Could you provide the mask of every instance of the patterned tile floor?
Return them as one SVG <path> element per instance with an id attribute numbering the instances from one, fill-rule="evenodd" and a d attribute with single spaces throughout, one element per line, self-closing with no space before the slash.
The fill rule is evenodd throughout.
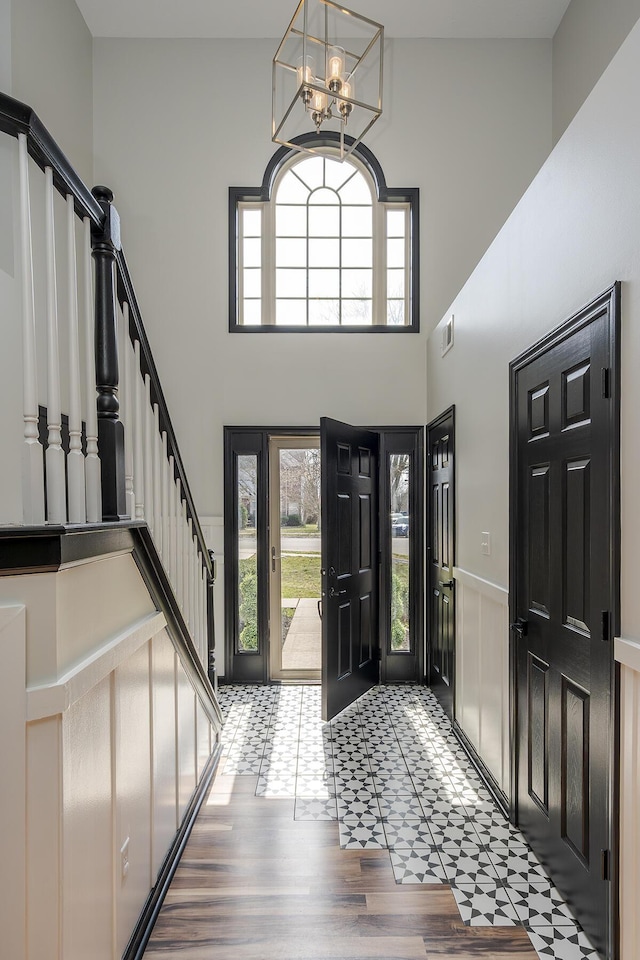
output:
<path id="1" fill-rule="evenodd" d="M 442 883 L 450 884 L 464 923 L 471 925 L 524 925 L 540 958 L 547 960 L 599 960 L 597 955 L 520 833 L 505 820 L 454 735 L 448 720 L 428 688 L 376 687 L 328 724 L 321 721 L 319 686 L 247 686 L 222 685 L 218 695 L 225 719 L 221 773 L 258 776 L 256 795 L 267 797 L 295 797 L 295 820 L 337 820 L 341 848 L 387 848 L 397 884 Z"/>

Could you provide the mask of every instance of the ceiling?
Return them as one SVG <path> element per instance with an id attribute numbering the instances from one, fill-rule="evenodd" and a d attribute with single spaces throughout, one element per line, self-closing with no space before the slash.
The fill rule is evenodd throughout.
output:
<path id="1" fill-rule="evenodd" d="M 107 0 L 76 0 L 93 37 L 218 38 L 278 38 L 283 35 L 295 9 L 295 0 Z M 350 0 L 348 5 L 357 12 L 384 24 L 387 37 L 469 38 L 549 38 L 553 36 L 571 0 L 391 0 Z"/>

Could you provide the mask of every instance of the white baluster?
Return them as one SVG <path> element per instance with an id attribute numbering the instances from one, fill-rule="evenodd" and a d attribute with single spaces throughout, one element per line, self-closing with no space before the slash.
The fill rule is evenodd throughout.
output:
<path id="1" fill-rule="evenodd" d="M 177 584 L 176 541 L 176 503 L 174 479 L 174 457 L 169 455 L 167 469 L 168 473 L 167 482 L 168 511 L 169 547 L 169 576 L 176 596 L 178 595 Z"/>
<path id="2" fill-rule="evenodd" d="M 153 420 L 151 402 L 150 375 L 146 373 L 145 379 L 144 426 L 144 502 L 145 518 L 152 534 L 153 534 L 154 513 L 153 508 L 153 475 L 152 470 L 153 456 L 152 452 Z"/>
<path id="3" fill-rule="evenodd" d="M 87 216 L 83 222 L 84 229 L 83 240 L 84 302 L 83 306 L 85 339 L 86 445 L 85 474 L 86 507 L 87 521 L 91 523 L 99 523 L 102 519 L 101 492 L 101 467 L 98 452 L 98 435 L 96 393 L 95 355 L 94 349 L 95 337 L 95 328 L 93 300 L 92 267 L 90 221 Z"/>
<path id="4" fill-rule="evenodd" d="M 48 380 L 47 387 L 47 422 L 48 434 L 46 454 L 47 519 L 49 523 L 64 524 L 67 518 L 66 498 L 65 456 L 61 443 L 61 411 L 59 359 L 55 243 L 54 194 L 52 169 L 48 166 L 45 170 L 45 231 L 46 247 L 47 361 Z"/>
<path id="5" fill-rule="evenodd" d="M 206 669 L 206 618 L 206 611 L 205 606 L 206 598 L 204 574 L 200 561 L 198 565 L 200 571 L 199 580 L 199 603 L 200 625 L 200 634 L 201 658 Z"/>
<path id="6" fill-rule="evenodd" d="M 159 413 L 159 407 L 157 403 L 153 407 L 154 416 L 153 427 L 153 499 L 154 521 L 154 540 L 158 553 L 162 556 L 162 533 L 161 510 L 161 496 L 162 492 L 161 485 L 162 472 L 161 467 L 161 447 Z"/>
<path id="7" fill-rule="evenodd" d="M 196 594 L 196 551 L 193 533 L 193 524 L 191 518 L 189 520 L 189 591 L 190 625 L 192 637 L 196 640 L 197 634 L 197 617 Z"/>
<path id="8" fill-rule="evenodd" d="M 136 340 L 134 346 L 134 362 L 133 377 L 135 400 L 134 433 L 134 479 L 135 501 L 135 519 L 144 519 L 145 497 L 145 477 L 143 465 L 144 461 L 144 421 L 143 417 L 144 405 L 144 385 L 141 374 L 140 357 L 140 342 Z"/>
<path id="9" fill-rule="evenodd" d="M 76 256 L 76 222 L 73 196 L 68 193 L 67 198 L 67 281 L 69 333 L 69 452 L 67 460 L 69 523 L 86 523 L 85 463 L 82 448 L 82 416 L 79 330 L 77 290 L 78 286 Z"/>
<path id="10" fill-rule="evenodd" d="M 190 614 L 189 601 L 190 597 L 189 590 L 189 534 L 187 518 L 187 508 L 186 501 L 182 500 L 182 543 L 183 565 L 183 611 L 186 621 L 189 622 L 190 618 Z"/>
<path id="11" fill-rule="evenodd" d="M 125 495 L 126 511 L 129 517 L 135 518 L 134 465 L 134 438 L 135 384 L 134 379 L 132 351 L 129 333 L 129 304 L 125 301 L 122 308 L 122 312 L 119 316 L 120 328 L 120 338 L 119 345 L 123 366 L 120 386 L 121 418 L 124 422 L 125 446 Z"/>
<path id="12" fill-rule="evenodd" d="M 176 592 L 181 609 L 184 611 L 184 584 L 183 561 L 183 553 L 182 546 L 183 542 L 182 531 L 182 515 L 181 482 L 177 477 L 175 487 L 175 500 L 176 504 L 175 523 L 175 529 L 176 533 L 175 540 L 176 568 Z"/>
<path id="13" fill-rule="evenodd" d="M 44 479 L 42 446 L 39 441 L 35 315 L 30 201 L 27 142 L 25 134 L 19 134 L 20 213 L 21 233 L 21 259 L 23 322 L 23 404 L 24 436 L 22 466 L 23 518 L 25 524 L 43 524 L 45 519 L 44 504 Z"/>
<path id="14" fill-rule="evenodd" d="M 166 431 L 163 431 L 161 445 L 161 473 L 162 477 L 161 492 L 162 541 L 162 557 L 165 570 L 169 573 L 170 563 L 169 515 L 169 484 L 168 471 L 169 467 L 168 456 L 167 435 Z"/>

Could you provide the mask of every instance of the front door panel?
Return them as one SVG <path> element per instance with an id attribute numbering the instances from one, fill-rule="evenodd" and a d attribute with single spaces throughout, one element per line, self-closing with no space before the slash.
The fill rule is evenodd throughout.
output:
<path id="1" fill-rule="evenodd" d="M 615 485 L 616 420 L 612 386 L 614 294 L 551 345 L 513 371 L 513 403 L 515 456 L 514 491 L 516 622 L 514 626 L 517 714 L 517 809 L 519 825 L 602 955 L 609 956 L 609 885 L 605 877 L 610 840 L 611 800 L 611 632 L 616 602 L 613 505 L 618 494 Z"/>
<path id="2" fill-rule="evenodd" d="M 380 656 L 377 618 L 378 588 L 378 434 L 323 417 L 321 421 L 322 493 L 321 513 L 323 520 L 322 553 L 323 598 L 322 669 L 323 719 L 329 720 L 378 681 Z"/>

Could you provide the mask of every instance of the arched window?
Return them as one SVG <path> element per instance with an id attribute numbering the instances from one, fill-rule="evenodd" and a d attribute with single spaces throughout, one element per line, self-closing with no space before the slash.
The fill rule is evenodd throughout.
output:
<path id="1" fill-rule="evenodd" d="M 285 149 L 277 152 L 266 172 L 261 189 L 231 188 L 230 285 L 230 328 L 235 331 L 338 330 L 413 331 L 418 330 L 417 277 L 417 190 L 388 190 L 378 162 L 361 144 L 345 162 L 336 159 L 336 150 L 329 140 L 324 156 L 310 155 Z"/>

